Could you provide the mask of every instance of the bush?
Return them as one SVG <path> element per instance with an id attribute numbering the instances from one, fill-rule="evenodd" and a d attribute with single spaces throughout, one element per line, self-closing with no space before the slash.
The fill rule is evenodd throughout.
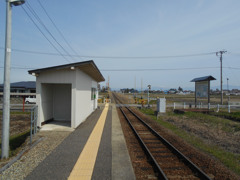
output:
<path id="1" fill-rule="evenodd" d="M 16 153 L 17 155 L 18 150 L 17 150 L 25 141 L 30 134 L 30 131 L 26 131 L 26 132 L 10 137 L 9 144 L 10 151 L 9 153 L 9 157 L 14 156 Z M 1 143 L 0 141 L 0 145 L 1 147 Z"/>

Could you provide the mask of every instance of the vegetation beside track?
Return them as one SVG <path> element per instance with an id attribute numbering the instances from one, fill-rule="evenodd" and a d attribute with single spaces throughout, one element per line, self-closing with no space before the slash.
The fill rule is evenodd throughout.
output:
<path id="1" fill-rule="evenodd" d="M 11 111 L 10 114 L 13 115 L 26 114 L 31 114 L 31 112 L 16 112 L 18 111 L 14 112 L 16 111 Z M 0 111 L 0 115 L 2 115 L 2 111 Z"/>
<path id="2" fill-rule="evenodd" d="M 10 114 L 10 132 L 9 137 L 10 135 L 9 144 L 9 156 L 10 158 L 16 155 L 24 144 L 26 140 L 30 134 L 30 118 L 31 120 L 30 114 L 32 113 L 28 112 L 19 112 L 11 111 Z M 0 112 L 0 135 L 2 132 L 2 112 Z M 0 139 L 0 146 L 1 148 L 1 137 Z M 0 148 L 0 153 L 1 153 L 1 149 Z M 3 162 L 4 162 L 4 160 L 0 161 Z"/>
<path id="3" fill-rule="evenodd" d="M 232 120 L 240 123 L 240 112 L 230 112 L 232 113 L 224 112 L 219 112 L 217 113 L 215 112 L 210 114 L 215 116 L 224 118 Z"/>
<path id="4" fill-rule="evenodd" d="M 150 98 L 166 98 L 167 100 L 167 104 L 171 104 L 174 102 L 179 102 L 194 103 L 195 101 L 195 96 L 192 92 L 192 94 L 187 94 L 183 95 L 179 94 L 166 94 L 150 93 Z M 136 94 L 130 93 L 128 94 L 124 94 L 124 96 L 127 96 L 132 98 L 133 100 L 135 95 L 136 96 L 139 98 L 142 96 L 145 99 L 147 99 L 147 93 L 138 93 Z M 220 95 L 211 95 L 211 104 L 221 104 L 221 102 Z M 233 102 L 240 102 L 240 96 L 235 96 L 231 95 L 230 97 L 230 101 Z M 223 104 L 226 105 L 228 104 L 229 96 L 228 96 L 224 94 L 223 97 Z M 208 103 L 208 99 L 206 98 L 199 98 L 198 101 L 203 103 L 206 104 Z"/>
<path id="5" fill-rule="evenodd" d="M 22 144 L 24 144 L 27 138 L 30 134 L 30 130 L 27 131 L 22 133 L 19 133 L 21 134 L 11 136 L 9 142 L 9 157 L 15 156 L 19 151 Z M 1 140 L 0 142 L 0 147 L 1 145 Z M 0 150 L 0 155 L 1 153 L 1 148 Z"/>
<path id="6" fill-rule="evenodd" d="M 197 148 L 218 159 L 227 167 L 239 175 L 240 175 L 240 154 L 229 152 L 223 149 L 218 146 L 204 142 L 202 139 L 187 132 L 173 124 L 167 121 L 165 121 L 163 117 L 161 117 L 157 119 L 152 109 L 141 109 L 141 111 L 145 114 L 149 116 L 160 124 L 164 127 L 170 130 L 182 138 L 187 142 Z M 222 118 L 216 117 L 210 115 L 190 112 L 183 115 L 178 115 L 171 112 L 170 112 L 166 114 L 166 118 L 177 117 L 181 117 L 185 116 L 185 117 L 198 119 L 201 123 L 206 123 L 210 124 L 210 128 L 214 126 L 221 127 L 223 131 L 230 133 L 236 133 L 240 131 L 240 124 L 238 125 L 232 125 L 231 121 Z"/>
<path id="7" fill-rule="evenodd" d="M 220 128 L 225 132 L 231 133 L 235 133 L 240 132 L 240 123 L 234 123 L 228 120 L 229 119 L 221 118 L 224 116 L 217 117 L 207 114 L 200 113 L 194 112 L 185 112 L 183 115 L 171 113 L 172 116 L 176 116 L 181 117 L 185 116 L 191 119 L 193 118 L 196 119 L 201 123 L 207 123 L 209 126 L 209 128 L 216 128 L 216 127 Z M 221 114 L 225 114 L 227 113 L 223 113 Z M 230 115 L 229 115 L 230 117 L 232 116 Z M 213 113 L 216 114 L 218 113 Z"/>

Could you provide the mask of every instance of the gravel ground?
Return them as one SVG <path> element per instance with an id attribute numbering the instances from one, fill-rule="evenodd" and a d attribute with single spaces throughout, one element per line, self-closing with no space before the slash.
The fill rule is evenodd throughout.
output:
<path id="1" fill-rule="evenodd" d="M 41 141 L 35 146 L 31 149 L 24 153 L 24 155 L 16 162 L 10 167 L 3 172 L 0 176 L 1 179 L 15 180 L 16 179 L 20 180 L 25 178 L 29 173 L 33 171 L 35 167 L 37 167 L 39 163 L 43 161 L 68 135 L 72 132 L 58 131 L 42 131 L 37 134 L 34 138 L 36 142 L 39 138 L 43 138 L 43 140 Z"/>

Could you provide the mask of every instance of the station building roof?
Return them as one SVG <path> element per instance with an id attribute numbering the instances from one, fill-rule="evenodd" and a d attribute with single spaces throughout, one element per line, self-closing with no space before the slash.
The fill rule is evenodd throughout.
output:
<path id="1" fill-rule="evenodd" d="M 106 81 L 105 80 L 105 79 L 97 67 L 93 60 L 88 60 L 90 61 L 85 61 L 74 63 L 62 65 L 50 67 L 38 69 L 27 71 L 30 73 L 28 74 L 35 75 L 33 74 L 37 75 L 42 73 L 42 72 L 58 70 L 67 69 L 73 69 L 78 68 L 82 71 L 87 74 L 91 77 L 98 82 Z"/>
<path id="2" fill-rule="evenodd" d="M 207 76 L 196 78 L 190 81 L 190 82 L 194 82 L 207 81 L 216 80 L 214 77 L 209 75 L 210 76 Z"/>

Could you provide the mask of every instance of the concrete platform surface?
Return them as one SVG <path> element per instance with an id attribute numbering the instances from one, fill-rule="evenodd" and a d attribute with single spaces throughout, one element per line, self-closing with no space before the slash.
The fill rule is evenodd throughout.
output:
<path id="1" fill-rule="evenodd" d="M 74 131 L 74 128 L 71 128 L 71 123 L 67 121 L 53 121 L 47 124 L 45 124 L 41 127 L 40 131 Z"/>
<path id="2" fill-rule="evenodd" d="M 72 172 L 71 179 L 114 179 L 135 179 L 134 173 L 128 152 L 123 134 L 117 112 L 114 104 L 110 104 L 110 105 L 104 116 L 102 115 L 105 108 L 100 108 L 96 110 L 77 128 L 44 160 L 25 178 L 28 180 L 33 179 L 37 180 L 48 179 L 68 179 Z M 62 128 L 71 128 L 66 126 L 60 126 L 56 123 L 43 127 L 48 130 L 51 129 L 59 130 Z M 88 157 L 92 152 L 96 151 L 97 153 L 96 158 Z M 94 162 L 93 168 L 90 173 L 90 164 Z M 75 169 L 75 173 L 72 174 L 74 168 L 86 168 L 79 170 Z M 84 154 L 87 154 L 84 159 L 79 161 Z M 90 146 L 86 145 L 90 142 Z M 81 178 L 80 178 L 79 173 L 81 173 Z M 94 139 L 90 138 L 94 136 Z"/>

